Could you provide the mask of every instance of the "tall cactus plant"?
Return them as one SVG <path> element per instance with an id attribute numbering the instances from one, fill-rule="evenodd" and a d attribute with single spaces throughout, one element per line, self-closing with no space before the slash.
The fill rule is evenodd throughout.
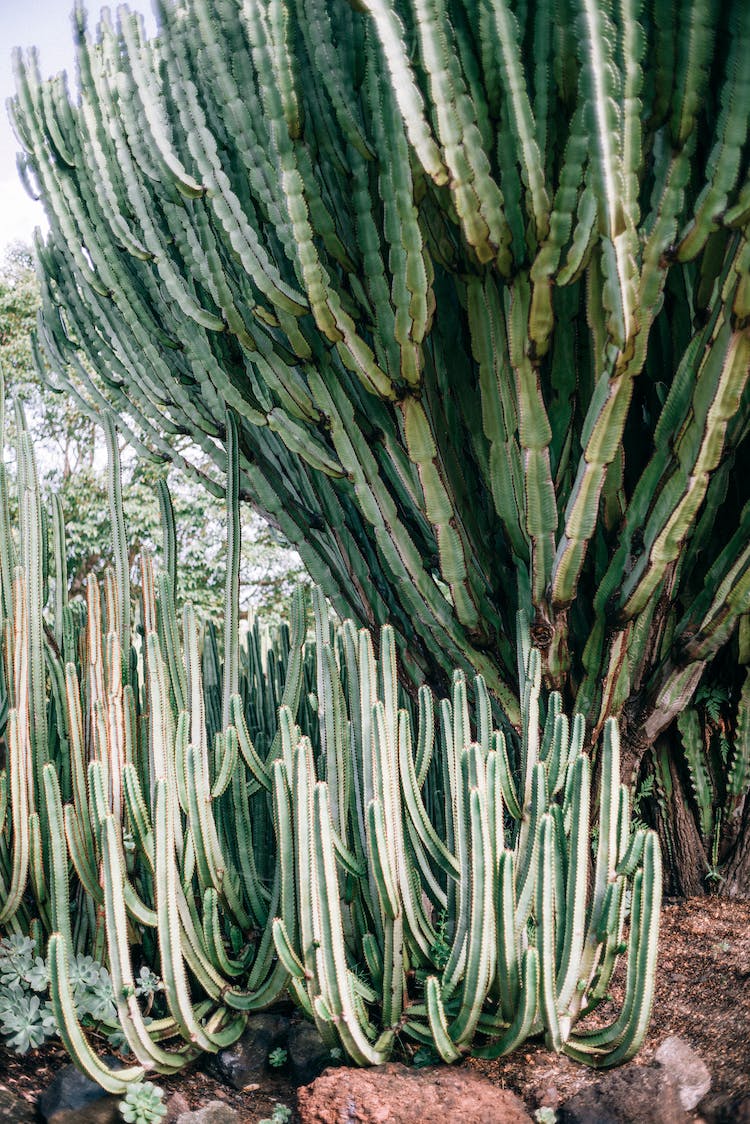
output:
<path id="1" fill-rule="evenodd" d="M 42 82 L 36 55 L 16 56 L 17 95 L 12 104 L 24 178 L 46 207 L 52 232 L 36 246 L 44 285 L 38 356 L 88 408 L 115 407 L 139 447 L 177 458 L 172 436 L 188 432 L 221 475 L 226 464 L 225 406 L 238 415 L 239 492 L 280 527 L 340 612 L 370 627 L 392 622 L 406 679 L 444 689 L 454 666 L 483 676 L 493 701 L 519 726 L 514 654 L 515 612 L 527 613 L 547 684 L 585 715 L 593 744 L 612 715 L 621 721 L 625 775 L 636 774 L 648 746 L 671 725 L 750 604 L 747 474 L 750 344 L 749 7 L 743 0 L 688 0 L 681 4 L 598 1 L 341 0 L 157 0 L 159 35 L 147 40 L 139 17 L 122 6 L 91 31 L 79 3 L 74 18 L 81 97 L 73 99 L 63 76 Z"/>
<path id="2" fill-rule="evenodd" d="M 450 697 L 437 703 L 424 685 L 415 706 L 399 686 L 395 630 L 382 627 L 377 659 L 370 633 L 348 621 L 333 629 L 322 591 L 314 592 L 314 640 L 308 638 L 304 593 L 295 595 L 290 624 L 270 643 L 254 627 L 241 645 L 236 612 L 236 551 L 229 545 L 224 660 L 211 628 L 201 628 L 189 603 L 178 621 L 167 532 L 164 570 L 142 559 L 137 621 L 125 628 L 135 598 L 127 565 L 90 578 L 85 609 L 45 581 L 47 549 L 31 445 L 19 414 L 17 533 L 2 531 L 3 650 L 0 671 L 8 708 L 9 763 L 0 773 L 0 792 L 10 792 L 0 814 L 0 930 L 46 940 L 51 1004 L 62 1041 L 79 1066 L 112 1093 L 151 1072 L 174 1073 L 202 1051 L 216 1051 L 240 1036 L 248 1014 L 289 996 L 355 1064 L 372 1064 L 427 1042 L 449 1063 L 472 1050 L 497 1057 L 542 1032 L 551 1048 L 593 1065 L 611 1065 L 631 1057 L 641 1045 L 652 1005 L 661 891 L 660 851 L 655 833 L 630 826 L 628 789 L 620 783 L 619 737 L 614 719 L 606 723 L 600 752 L 601 780 L 594 788 L 581 715 L 568 722 L 560 694 L 542 691 L 540 652 L 529 644 L 527 621 L 519 616 L 520 739 L 506 720 L 497 727 L 486 682 L 477 675 L 471 705 L 466 675 L 455 670 Z M 88 954 L 108 966 L 117 1016 L 134 1065 L 114 1073 L 97 1057 L 76 1009 L 70 971 L 74 954 Z M 618 957 L 629 952 L 623 1009 L 609 1027 L 593 1030 L 579 1024 L 606 994 Z M 149 1022 L 137 999 L 136 961 L 157 965 L 164 980 L 165 1013 Z M 112 536 L 125 544 L 117 442 L 109 418 Z M 56 584 L 62 575 L 64 523 L 58 511 L 53 536 Z M 236 513 L 237 446 L 231 442 L 227 497 Z M 589 844 L 594 813 L 599 826 L 595 857 Z"/>

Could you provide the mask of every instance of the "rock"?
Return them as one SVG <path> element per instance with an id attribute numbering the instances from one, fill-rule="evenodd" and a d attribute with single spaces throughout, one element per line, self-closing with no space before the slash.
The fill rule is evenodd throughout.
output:
<path id="1" fill-rule="evenodd" d="M 225 1103 L 219 1100 L 214 1100 L 199 1109 L 182 1113 L 177 1119 L 177 1124 L 237 1124 L 239 1117 L 237 1111 Z"/>
<path id="2" fill-rule="evenodd" d="M 535 1091 L 535 1103 L 537 1108 L 542 1108 L 546 1107 L 555 1110 L 560 1106 L 562 1099 L 555 1085 L 548 1085 Z"/>
<path id="3" fill-rule="evenodd" d="M 0 1124 L 32 1124 L 37 1118 L 34 1106 L 6 1089 L 0 1087 Z"/>
<path id="4" fill-rule="evenodd" d="M 348 1124 L 489 1124 L 531 1124 L 531 1118 L 526 1112 L 523 1104 L 515 1095 L 492 1084 L 479 1074 L 469 1069 L 440 1066 L 427 1069 L 411 1069 L 399 1063 L 389 1063 L 368 1070 L 340 1067 L 328 1070 L 311 1084 L 298 1091 L 298 1109 L 302 1124 L 333 1124 L 343 1120 Z"/>
<path id="5" fill-rule="evenodd" d="M 251 1017 L 244 1033 L 238 1041 L 207 1060 L 207 1070 L 223 1082 L 238 1090 L 250 1091 L 259 1085 L 267 1071 L 268 1055 L 273 1049 L 285 1045 L 290 1023 L 289 1018 L 285 1015 L 272 1012 L 261 1012 Z"/>
<path id="6" fill-rule="evenodd" d="M 291 1077 L 295 1085 L 307 1085 L 323 1072 L 332 1062 L 330 1052 L 315 1026 L 311 1023 L 304 1021 L 293 1024 L 290 1028 L 287 1043 L 288 1061 Z"/>
<path id="7" fill-rule="evenodd" d="M 190 1106 L 185 1096 L 179 1092 L 175 1092 L 166 1103 L 167 1112 L 164 1120 L 164 1124 L 175 1124 L 181 1115 L 190 1111 Z"/>
<path id="8" fill-rule="evenodd" d="M 694 1109 L 709 1090 L 711 1085 L 711 1075 L 704 1061 L 685 1039 L 675 1036 L 670 1036 L 663 1041 L 656 1052 L 655 1059 L 662 1066 L 678 1089 L 681 1103 L 686 1111 Z"/>
<path id="9" fill-rule="evenodd" d="M 750 1124 L 750 1094 L 737 1101 L 733 1107 L 733 1118 L 736 1124 Z"/>
<path id="10" fill-rule="evenodd" d="M 121 1120 L 118 1107 L 121 1097 L 109 1095 L 97 1084 L 84 1075 L 72 1063 L 62 1067 L 38 1100 L 39 1115 L 49 1124 L 115 1124 Z M 104 1058 L 106 1062 L 114 1069 L 123 1067 L 118 1059 Z"/>
<path id="11" fill-rule="evenodd" d="M 634 1065 L 608 1074 L 595 1084 L 588 1086 L 564 1103 L 559 1112 L 560 1124 L 685 1124 L 687 1117 L 679 1098 L 677 1087 L 660 1067 L 643 1067 Z"/>

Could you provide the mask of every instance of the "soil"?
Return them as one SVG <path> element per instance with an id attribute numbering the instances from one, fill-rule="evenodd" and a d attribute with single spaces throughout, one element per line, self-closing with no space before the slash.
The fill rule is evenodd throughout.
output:
<path id="1" fill-rule="evenodd" d="M 630 1066 L 648 1065 L 661 1042 L 671 1034 L 685 1038 L 705 1061 L 712 1075 L 712 1090 L 700 1107 L 711 1109 L 711 1119 L 732 1121 L 731 1105 L 750 1093 L 750 903 L 703 897 L 665 905 L 662 912 L 658 980 L 652 1020 L 644 1048 Z M 465 1063 L 493 1083 L 519 1094 L 531 1111 L 544 1104 L 556 1107 L 587 1085 L 599 1080 L 599 1074 L 535 1044 L 528 1044 L 507 1058 L 494 1061 L 471 1059 Z M 271 1115 L 276 1101 L 294 1107 L 297 1092 L 282 1073 L 269 1072 L 261 1088 L 251 1093 L 237 1093 L 197 1068 L 174 1077 L 153 1079 L 166 1090 L 166 1099 L 178 1091 L 193 1109 L 218 1098 L 237 1110 L 240 1124 L 255 1124 Z M 20 1057 L 0 1047 L 0 1085 L 33 1103 L 67 1059 L 61 1047 L 51 1046 Z M 615 979 L 612 988 L 614 1008 L 596 1012 L 603 1022 L 609 1021 L 622 996 L 622 980 Z"/>
<path id="2" fill-rule="evenodd" d="M 652 1017 L 644 1047 L 629 1066 L 650 1064 L 659 1045 L 672 1034 L 684 1038 L 706 1062 L 713 1081 L 707 1099 L 715 1110 L 750 1094 L 750 902 L 738 902 L 712 897 L 703 897 L 666 905 L 662 909 L 656 992 Z M 599 1073 L 535 1044 L 526 1044 L 512 1055 L 494 1062 L 471 1058 L 467 1063 L 493 1082 L 515 1091 L 532 1110 L 548 1102 L 553 1108 L 587 1086 L 599 1080 Z M 604 1004 L 597 1009 L 596 1021 L 607 1025 L 619 1009 L 623 995 L 623 962 L 611 986 L 613 1003 L 609 1011 Z"/>

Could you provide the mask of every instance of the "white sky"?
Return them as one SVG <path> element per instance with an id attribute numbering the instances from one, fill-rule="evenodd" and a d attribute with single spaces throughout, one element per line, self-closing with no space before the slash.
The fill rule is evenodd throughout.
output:
<path id="1" fill-rule="evenodd" d="M 18 144 L 9 123 L 5 106 L 14 89 L 11 59 L 11 51 L 14 46 L 39 48 L 42 73 L 46 76 L 66 68 L 72 76 L 74 69 L 74 55 L 71 22 L 73 0 L 0 0 L 0 260 L 8 244 L 18 240 L 29 243 L 35 226 L 46 227 L 42 205 L 30 198 L 21 184 L 16 171 L 16 155 Z M 146 14 L 149 32 L 153 32 L 155 26 L 148 0 L 133 0 L 129 6 Z M 102 4 L 95 0 L 87 4 L 90 27 L 94 27 Z"/>

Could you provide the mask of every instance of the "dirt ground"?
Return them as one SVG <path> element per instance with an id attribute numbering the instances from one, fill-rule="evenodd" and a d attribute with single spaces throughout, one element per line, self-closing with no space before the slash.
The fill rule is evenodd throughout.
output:
<path id="1" fill-rule="evenodd" d="M 662 1041 L 673 1034 L 685 1038 L 705 1061 L 712 1076 L 711 1101 L 717 1105 L 731 1102 L 750 1092 L 750 902 L 733 902 L 707 896 L 664 906 L 662 911 L 656 993 L 652 1018 L 644 1047 L 630 1066 L 649 1064 Z M 556 1094 L 563 1102 L 601 1075 L 539 1045 L 525 1045 L 508 1057 L 497 1061 L 469 1060 L 468 1064 L 478 1069 L 491 1081 L 515 1091 L 532 1110 L 545 1102 L 554 1104 Z M 596 1012 L 598 1022 L 609 1023 L 619 1007 L 623 993 L 622 970 L 612 983 L 613 1007 L 609 1013 L 603 1005 Z"/>
<path id="2" fill-rule="evenodd" d="M 665 905 L 662 914 L 658 978 L 653 1017 L 643 1051 L 629 1066 L 649 1064 L 660 1043 L 671 1034 L 686 1038 L 704 1059 L 714 1079 L 709 1099 L 716 1110 L 750 1093 L 750 902 L 729 902 L 715 897 Z M 543 1103 L 557 1106 L 600 1075 L 536 1044 L 528 1044 L 509 1057 L 496 1061 L 469 1060 L 466 1064 L 480 1071 L 488 1080 L 516 1092 L 532 1111 Z M 254 1124 L 270 1115 L 277 1101 L 293 1107 L 296 1102 L 295 1090 L 283 1076 L 270 1073 L 261 1088 L 250 1094 L 236 1093 L 198 1069 L 172 1078 L 155 1078 L 167 1091 L 167 1097 L 179 1091 L 192 1108 L 217 1098 L 237 1109 L 241 1124 Z M 0 1084 L 33 1103 L 66 1059 L 61 1047 L 49 1047 L 20 1058 L 0 1047 Z M 615 981 L 612 990 L 615 1005 L 622 997 L 622 984 Z M 722 1119 L 731 1121 L 731 1109 L 726 1108 Z"/>

